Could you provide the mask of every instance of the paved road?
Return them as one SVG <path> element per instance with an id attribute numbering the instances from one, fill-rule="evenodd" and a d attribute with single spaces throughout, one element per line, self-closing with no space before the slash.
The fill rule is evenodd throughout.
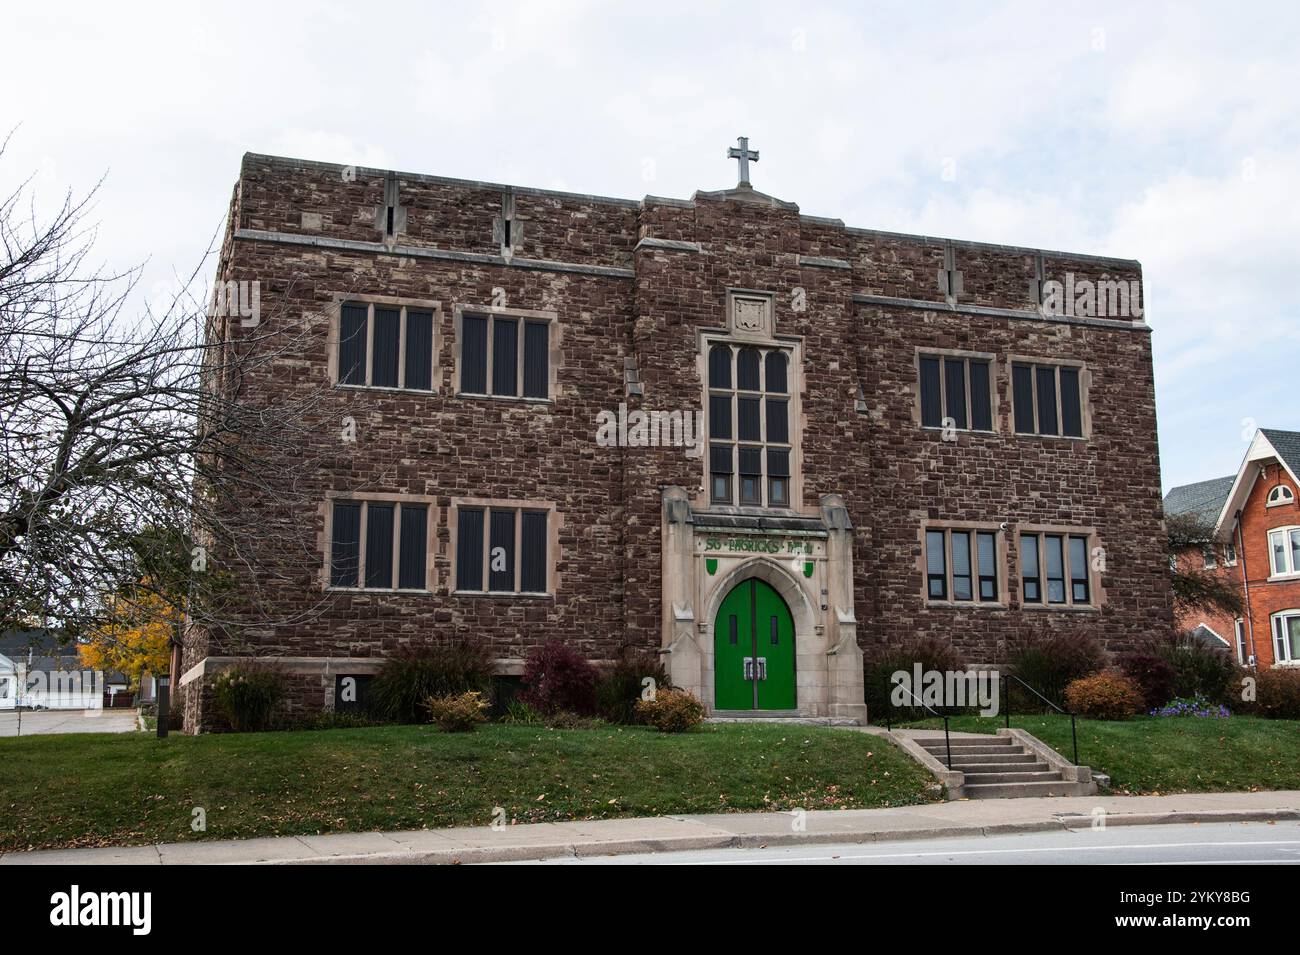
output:
<path id="1" fill-rule="evenodd" d="M 1300 822 L 1190 825 L 1116 826 L 1101 830 L 1090 829 L 988 837 L 976 835 L 951 839 L 774 847 L 763 849 L 725 849 L 617 856 L 555 858 L 531 864 L 564 865 L 636 864 L 735 865 L 812 864 L 818 865 L 1015 864 L 1300 864 Z"/>
<path id="2" fill-rule="evenodd" d="M 76 733 L 121 733 L 134 731 L 137 725 L 136 710 L 124 708 L 109 710 L 39 710 L 23 711 L 21 715 L 21 736 Z M 2 710 L 0 714 L 0 737 L 11 737 L 19 735 L 19 714 L 12 710 Z"/>

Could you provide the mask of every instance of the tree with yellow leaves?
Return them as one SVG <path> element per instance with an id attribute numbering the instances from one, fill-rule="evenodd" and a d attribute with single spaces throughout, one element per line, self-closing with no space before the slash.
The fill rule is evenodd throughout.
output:
<path id="1" fill-rule="evenodd" d="M 114 595 L 106 601 L 108 612 L 105 619 L 90 630 L 78 649 L 81 661 L 87 668 L 104 671 L 118 671 L 127 676 L 133 689 L 138 688 L 143 674 L 148 672 L 156 675 L 166 673 L 169 666 L 172 641 L 179 632 L 181 615 L 174 605 L 148 586 L 147 581 L 129 593 Z"/>

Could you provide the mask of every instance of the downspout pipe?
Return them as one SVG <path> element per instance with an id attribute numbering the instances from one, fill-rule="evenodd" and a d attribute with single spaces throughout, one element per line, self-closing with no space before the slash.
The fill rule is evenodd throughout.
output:
<path id="1" fill-rule="evenodd" d="M 1238 560 L 1241 571 L 1245 603 L 1245 615 L 1251 652 L 1252 668 L 1258 671 L 1258 663 L 1259 657 L 1255 643 L 1255 637 L 1253 625 L 1253 613 L 1251 605 L 1249 580 L 1247 571 L 1245 547 L 1241 521 L 1242 512 L 1239 508 L 1235 513 L 1235 531 L 1237 539 L 1237 548 Z"/>

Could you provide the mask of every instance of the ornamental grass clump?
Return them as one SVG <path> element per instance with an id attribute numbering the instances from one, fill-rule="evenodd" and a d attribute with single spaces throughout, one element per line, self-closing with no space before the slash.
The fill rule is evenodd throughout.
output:
<path id="1" fill-rule="evenodd" d="M 214 679 L 213 692 L 216 708 L 235 732 L 261 731 L 270 728 L 273 715 L 284 691 L 284 681 L 281 673 L 269 665 L 258 663 L 240 663 L 223 671 Z"/>

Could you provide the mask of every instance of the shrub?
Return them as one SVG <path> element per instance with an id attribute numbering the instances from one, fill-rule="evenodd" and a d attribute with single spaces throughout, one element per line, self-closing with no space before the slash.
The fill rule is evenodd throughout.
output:
<path id="1" fill-rule="evenodd" d="M 1191 639 L 1186 635 L 1182 635 L 1160 646 L 1156 652 L 1175 670 L 1174 695 L 1183 698 L 1193 698 L 1201 696 L 1215 703 L 1229 703 L 1233 701 L 1238 675 L 1238 666 L 1228 653 L 1205 645 Z"/>
<path id="2" fill-rule="evenodd" d="M 430 717 L 430 721 L 438 726 L 443 732 L 472 732 L 480 722 L 484 722 L 489 705 L 478 691 L 467 691 L 460 694 L 447 694 L 432 696 L 425 701 L 424 706 Z"/>
<path id="3" fill-rule="evenodd" d="M 221 672 L 214 681 L 213 694 L 216 708 L 235 732 L 264 730 L 270 727 L 273 714 L 284 692 L 284 679 L 280 672 L 269 665 L 258 663 L 239 663 Z"/>
<path id="4" fill-rule="evenodd" d="M 1227 707 L 1221 704 L 1211 702 L 1203 697 L 1197 697 L 1192 699 L 1178 698 L 1169 701 L 1166 705 L 1152 710 L 1150 715 L 1163 718 L 1191 717 L 1202 718 L 1228 718 L 1231 714 Z"/>
<path id="5" fill-rule="evenodd" d="M 1084 717 L 1101 720 L 1125 720 L 1139 712 L 1142 706 L 1142 696 L 1134 682 L 1118 671 L 1107 671 L 1072 681 L 1064 690 L 1065 701 L 1070 710 Z"/>
<path id="6" fill-rule="evenodd" d="M 635 705 L 637 715 L 641 721 L 663 732 L 680 733 L 692 729 L 703 721 L 705 714 L 703 704 L 689 692 L 672 688 L 666 688 L 657 691 L 653 700 L 638 700 Z"/>
<path id="7" fill-rule="evenodd" d="M 910 639 L 885 649 L 867 664 L 865 676 L 865 696 L 870 720 L 883 723 L 886 713 L 893 720 L 919 719 L 927 715 L 919 706 L 894 706 L 891 697 L 894 685 L 890 679 L 893 673 L 900 670 L 913 674 L 915 665 L 919 663 L 924 670 L 957 671 L 965 669 L 965 661 L 948 641 L 934 637 L 925 636 Z M 912 688 L 919 695 L 919 690 Z"/>
<path id="8" fill-rule="evenodd" d="M 1143 697 L 1144 705 L 1147 709 L 1157 709 L 1175 697 L 1176 672 L 1173 666 L 1160 655 L 1153 653 L 1131 653 L 1122 657 L 1119 662 L 1120 668 L 1138 687 Z"/>
<path id="9" fill-rule="evenodd" d="M 1292 669 L 1273 668 L 1259 673 L 1257 685 L 1257 711 L 1263 716 L 1273 719 L 1300 719 L 1300 671 Z"/>
<path id="10" fill-rule="evenodd" d="M 489 692 L 493 666 L 491 657 L 485 645 L 464 639 L 456 639 L 443 644 L 405 649 L 388 658 L 369 687 L 370 704 L 376 716 L 392 722 L 413 723 L 422 721 L 424 704 L 430 697 L 462 694 L 470 691 Z"/>
<path id="11" fill-rule="evenodd" d="M 1086 632 L 1070 632 L 1022 639 L 1012 644 L 1008 656 L 1009 672 L 1059 707 L 1064 705 L 1066 688 L 1069 684 L 1103 671 L 1108 666 L 1108 655 L 1097 638 Z M 1011 687 L 1017 710 L 1042 708 L 1042 702 L 1012 682 Z"/>
<path id="12" fill-rule="evenodd" d="M 602 718 L 611 723 L 630 724 L 637 721 L 635 704 L 641 697 L 643 690 L 643 680 L 648 677 L 653 679 L 656 690 L 669 687 L 669 677 L 658 654 L 634 653 L 622 660 L 612 668 L 601 675 L 596 690 L 597 709 Z"/>
<path id="13" fill-rule="evenodd" d="M 548 715 L 566 710 L 584 717 L 596 713 L 596 688 L 600 672 L 579 653 L 560 640 L 553 640 L 530 652 L 526 660 L 523 679 L 526 689 L 519 695 L 522 700 L 540 713 Z"/>

